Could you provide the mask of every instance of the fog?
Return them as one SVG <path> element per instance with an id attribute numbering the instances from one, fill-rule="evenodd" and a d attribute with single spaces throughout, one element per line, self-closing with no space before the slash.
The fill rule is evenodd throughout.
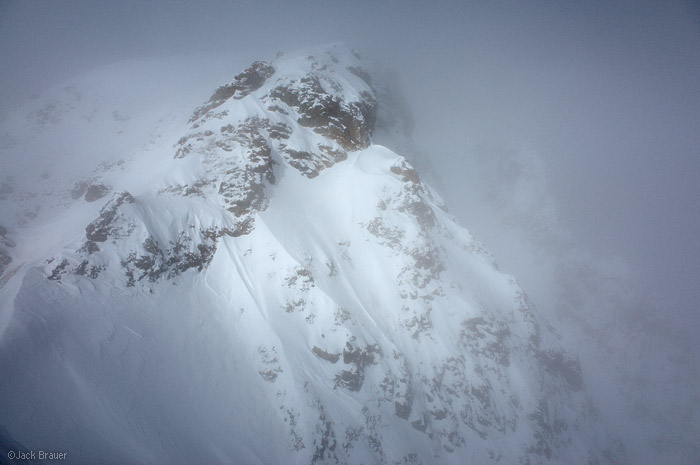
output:
<path id="1" fill-rule="evenodd" d="M 93 68 L 126 59 L 227 51 L 257 59 L 272 59 L 275 53 L 338 40 L 397 71 L 416 123 L 413 139 L 433 170 L 427 175 L 445 197 L 451 212 L 493 253 L 503 272 L 514 274 L 534 303 L 573 344 L 588 344 L 579 348 L 584 369 L 601 384 L 588 384 L 608 410 L 633 459 L 650 450 L 685 464 L 699 459 L 700 449 L 691 443 L 699 427 L 697 414 L 679 415 L 683 402 L 698 401 L 700 275 L 700 26 L 700 5 L 696 2 L 480 2 L 236 2 L 29 2 L 0 2 L 0 121 L 47 88 Z M 631 402 L 647 412 L 632 418 L 617 402 L 621 393 L 606 384 L 623 379 L 638 379 Z M 607 349 L 619 351 L 614 361 L 600 360 Z M 625 343 L 645 340 L 625 353 Z M 644 356 L 645 364 L 630 366 Z"/>

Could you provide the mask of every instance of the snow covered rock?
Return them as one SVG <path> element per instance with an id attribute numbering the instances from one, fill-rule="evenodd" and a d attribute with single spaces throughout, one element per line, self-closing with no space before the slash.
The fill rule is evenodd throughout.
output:
<path id="1" fill-rule="evenodd" d="M 26 237 L 27 242 L 44 231 L 55 231 L 41 251 L 14 259 L 22 263 L 0 287 L 3 316 L 0 328 L 0 420 L 22 444 L 67 450 L 76 461 L 108 463 L 493 463 L 607 463 L 615 453 L 585 393 L 585 381 L 576 358 L 562 348 L 512 277 L 499 273 L 490 254 L 447 214 L 442 201 L 406 159 L 386 147 L 372 144 L 377 112 L 376 82 L 356 54 L 338 44 L 251 65 L 190 114 L 182 114 L 182 126 L 134 160 L 108 165 L 104 177 L 81 184 L 60 214 Z"/>

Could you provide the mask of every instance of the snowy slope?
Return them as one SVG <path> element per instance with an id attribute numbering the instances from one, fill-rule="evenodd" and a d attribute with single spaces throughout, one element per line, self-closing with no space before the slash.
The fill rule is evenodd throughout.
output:
<path id="1" fill-rule="evenodd" d="M 79 161 L 82 179 L 47 183 L 57 206 L 23 221 L 31 199 L 22 204 L 17 187 L 7 187 L 2 211 L 13 219 L 3 234 L 10 260 L 0 279 L 0 373 L 0 423 L 25 446 L 68 450 L 76 462 L 125 463 L 578 463 L 617 461 L 588 397 L 578 361 L 561 348 L 513 278 L 498 272 L 490 254 L 448 215 L 441 200 L 405 158 L 384 146 L 371 144 L 376 126 L 390 143 L 392 106 L 355 52 L 336 44 L 253 64 L 195 108 L 171 105 L 157 137 L 148 139 L 156 112 L 136 115 L 125 144 L 116 136 L 75 134 L 65 125 L 49 136 L 71 148 L 83 137 L 106 140 L 98 173 L 86 171 L 89 156 Z M 12 119 L 5 122 L 6 134 L 19 134 Z M 130 123 L 112 114 L 114 128 Z M 31 144 L 16 142 L 11 150 L 26 150 Z"/>

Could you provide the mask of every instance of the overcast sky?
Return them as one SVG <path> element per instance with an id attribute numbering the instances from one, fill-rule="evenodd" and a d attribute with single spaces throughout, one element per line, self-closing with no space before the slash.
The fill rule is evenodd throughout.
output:
<path id="1" fill-rule="evenodd" d="M 0 2 L 0 117 L 45 88 L 93 67 L 128 58 L 225 50 L 254 52 L 269 60 L 276 50 L 289 50 L 325 42 L 343 41 L 365 54 L 386 60 L 400 72 L 416 116 L 417 140 L 436 149 L 433 161 L 446 179 L 453 211 L 459 214 L 459 178 L 452 177 L 465 152 L 487 146 L 520 146 L 538 153 L 545 162 L 548 182 L 564 225 L 582 246 L 599 256 L 618 257 L 629 265 L 644 286 L 655 291 L 685 315 L 696 314 L 700 293 L 700 68 L 700 4 L 693 2 L 588 1 L 481 2 L 343 1 L 269 2 L 259 0 L 230 2 L 54 1 Z"/>

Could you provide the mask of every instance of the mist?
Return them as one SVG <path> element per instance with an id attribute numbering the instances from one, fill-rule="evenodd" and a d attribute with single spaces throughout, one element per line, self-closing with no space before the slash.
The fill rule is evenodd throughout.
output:
<path id="1" fill-rule="evenodd" d="M 431 171 L 424 175 L 445 198 L 452 215 L 492 252 L 502 271 L 515 276 L 534 304 L 578 351 L 585 374 L 613 429 L 621 435 L 631 460 L 642 462 L 652 457 L 690 463 L 700 459 L 700 450 L 694 442 L 700 429 L 698 414 L 682 413 L 683 404 L 691 410 L 698 402 L 700 302 L 700 50 L 700 6 L 695 2 L 589 2 L 585 4 L 554 2 L 371 2 L 104 2 L 0 2 L 0 122 L 48 88 L 99 67 L 126 60 L 211 54 L 270 60 L 276 53 L 339 40 L 396 72 L 415 121 L 412 140 Z M 201 64 L 200 72 L 213 82 L 228 82 L 221 63 Z M 630 348 L 629 342 L 646 341 Z"/>

